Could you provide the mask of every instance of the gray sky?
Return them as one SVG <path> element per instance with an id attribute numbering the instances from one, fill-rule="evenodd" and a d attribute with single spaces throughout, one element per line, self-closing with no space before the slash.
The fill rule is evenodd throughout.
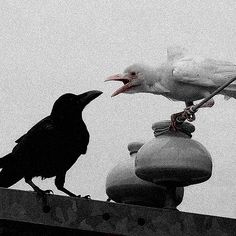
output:
<path id="1" fill-rule="evenodd" d="M 120 86 L 120 83 L 103 83 L 106 77 L 115 73 L 122 72 L 125 67 L 135 62 L 141 62 L 152 65 L 157 65 L 166 60 L 166 47 L 173 45 L 185 46 L 193 53 L 236 62 L 236 0 L 220 1 L 165 1 L 150 0 L 124 1 L 107 1 L 103 0 L 85 1 L 45 1 L 1 0 L 0 5 L 0 75 L 1 79 L 0 92 L 0 121 L 0 156 L 6 154 L 15 146 L 14 141 L 22 135 L 38 121 L 49 114 L 55 100 L 62 94 L 68 92 L 79 93 L 97 88 L 105 93 L 90 104 L 84 112 L 84 117 L 91 135 L 91 139 L 86 156 L 81 156 L 76 163 L 67 174 L 66 187 L 73 192 L 84 195 L 91 194 L 92 198 L 105 200 L 105 181 L 108 171 L 122 159 L 128 158 L 127 143 L 142 140 L 147 141 L 153 138 L 151 127 L 153 122 L 168 119 L 171 113 L 181 111 L 184 105 L 180 102 L 172 102 L 165 98 L 149 94 L 121 95 L 111 99 L 110 95 Z M 213 177 L 207 182 L 186 188 L 183 202 L 179 208 L 184 211 L 231 217 L 236 217 L 236 190 L 235 186 L 236 172 L 235 144 L 236 122 L 235 100 L 224 101 L 222 96 L 217 96 L 215 107 L 199 111 L 195 123 L 196 129 L 193 138 L 201 142 L 211 153 L 213 160 Z M 54 178 L 41 181 L 38 177 L 35 181 L 41 188 L 50 188 L 57 194 L 61 194 L 53 185 Z M 32 190 L 23 180 L 13 186 L 13 188 Z"/>

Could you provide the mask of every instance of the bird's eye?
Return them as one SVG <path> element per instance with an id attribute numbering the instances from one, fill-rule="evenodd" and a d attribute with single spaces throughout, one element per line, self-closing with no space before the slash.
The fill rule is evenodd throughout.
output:
<path id="1" fill-rule="evenodd" d="M 137 74 L 134 72 L 129 73 L 132 75 L 130 76 L 135 76 Z"/>

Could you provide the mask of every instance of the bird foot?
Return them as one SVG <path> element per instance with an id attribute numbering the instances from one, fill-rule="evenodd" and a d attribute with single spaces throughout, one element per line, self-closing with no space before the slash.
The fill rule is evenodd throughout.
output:
<path id="1" fill-rule="evenodd" d="M 169 127 L 169 130 L 172 131 L 176 132 L 179 128 L 178 126 L 182 124 L 184 122 L 185 118 L 182 117 L 184 112 L 179 112 L 181 113 L 176 113 L 171 115 L 171 123 Z"/>
<path id="2" fill-rule="evenodd" d="M 185 108 L 182 116 L 190 122 L 194 121 L 196 118 L 195 114 L 194 113 L 198 110 L 194 111 L 193 110 L 194 106 L 190 106 Z"/>
<path id="3" fill-rule="evenodd" d="M 176 132 L 177 130 L 177 126 L 176 121 L 172 120 L 172 116 L 171 119 L 171 123 L 169 127 L 169 130 L 172 131 Z"/>
<path id="4" fill-rule="evenodd" d="M 82 197 L 81 196 L 81 195 L 76 196 L 80 198 L 91 199 L 91 196 L 90 195 L 86 195 Z"/>
<path id="5" fill-rule="evenodd" d="M 49 194 L 54 194 L 52 190 L 41 190 L 40 188 L 39 192 L 37 189 L 37 193 L 38 195 L 43 197 Z"/>
<path id="6" fill-rule="evenodd" d="M 86 195 L 81 198 L 90 199 L 91 199 L 91 196 L 90 195 Z"/>
<path id="7" fill-rule="evenodd" d="M 191 107 L 186 107 L 184 110 L 184 111 L 177 113 L 171 115 L 171 123 L 169 129 L 169 130 L 174 131 L 178 131 L 180 125 L 186 120 L 188 120 L 190 122 L 194 121 L 196 118 L 193 110 L 192 109 L 193 106 L 189 106 Z"/>

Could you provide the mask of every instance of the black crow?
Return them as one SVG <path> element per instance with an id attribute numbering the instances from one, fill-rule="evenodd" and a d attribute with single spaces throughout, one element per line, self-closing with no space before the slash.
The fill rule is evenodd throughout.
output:
<path id="1" fill-rule="evenodd" d="M 0 159 L 0 168 L 2 168 L 0 175 L 0 187 L 9 187 L 23 178 L 36 192 L 42 196 L 51 191 L 49 190 L 43 191 L 32 182 L 33 177 L 41 176 L 43 178 L 49 178 L 55 176 L 55 184 L 58 189 L 70 196 L 77 196 L 65 188 L 64 187 L 65 177 L 66 173 L 76 161 L 81 154 L 85 154 L 86 152 L 89 141 L 89 133 L 85 124 L 82 118 L 82 111 L 87 104 L 97 97 L 103 92 L 94 90 L 78 95 L 68 93 L 63 95 L 57 99 L 53 106 L 51 114 L 32 127 L 28 132 L 16 141 L 17 145 L 13 148 L 12 152 Z"/>

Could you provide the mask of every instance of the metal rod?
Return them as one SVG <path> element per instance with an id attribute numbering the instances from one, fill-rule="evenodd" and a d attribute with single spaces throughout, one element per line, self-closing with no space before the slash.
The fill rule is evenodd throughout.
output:
<path id="1" fill-rule="evenodd" d="M 236 80 L 236 77 L 235 77 L 231 79 L 221 86 L 211 94 L 207 97 L 202 100 L 201 102 L 196 105 L 195 104 L 192 108 L 192 111 L 195 113 L 197 110 L 199 108 L 205 103 L 221 91 L 230 84 L 234 81 Z"/>

